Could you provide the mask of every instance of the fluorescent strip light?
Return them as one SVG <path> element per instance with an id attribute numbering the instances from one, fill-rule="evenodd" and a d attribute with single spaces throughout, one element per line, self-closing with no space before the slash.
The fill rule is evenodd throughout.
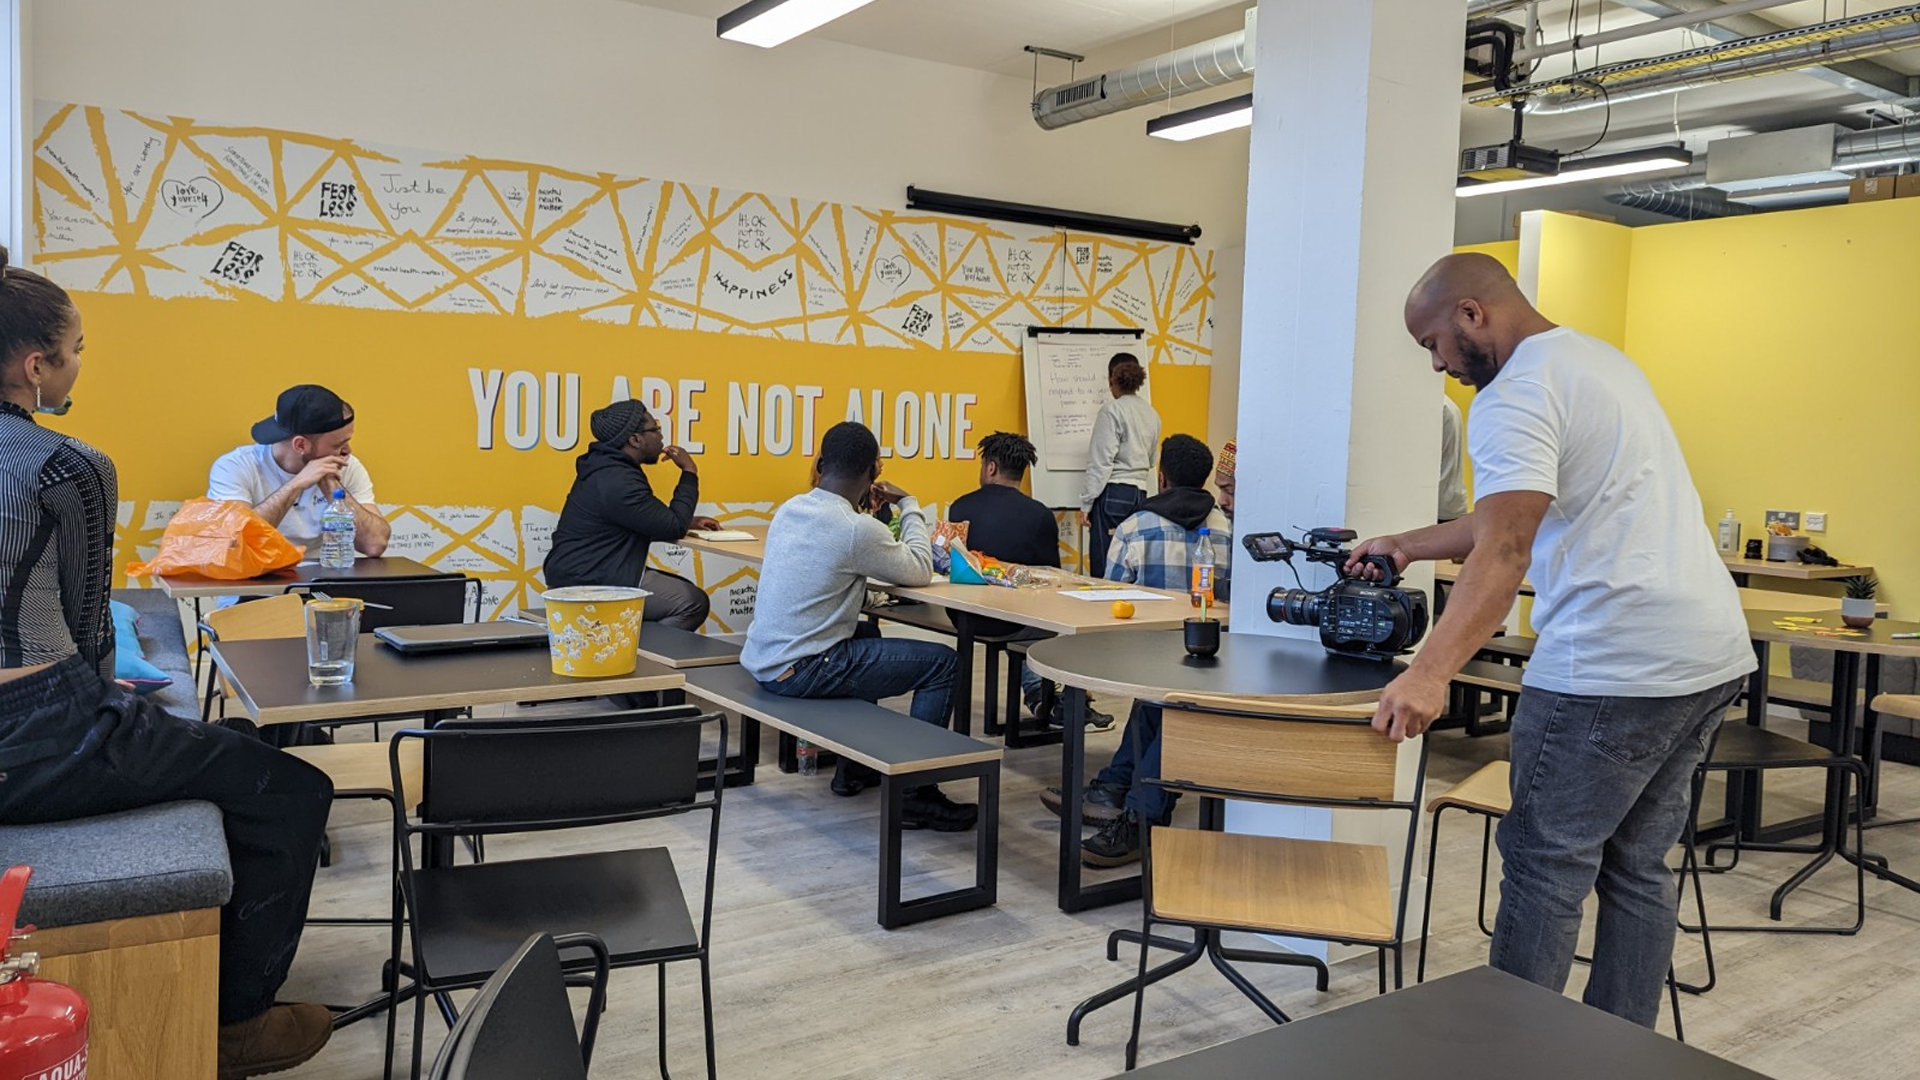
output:
<path id="1" fill-rule="evenodd" d="M 1148 120 L 1146 130 L 1148 135 L 1174 141 L 1186 141 L 1226 131 L 1251 126 L 1254 96 L 1246 94 Z"/>
<path id="2" fill-rule="evenodd" d="M 1494 194 L 1539 187 L 1551 186 L 1686 167 L 1693 163 L 1691 151 L 1675 148 L 1652 149 L 1563 162 L 1557 174 L 1511 180 L 1461 184 L 1456 187 L 1456 197 L 1468 197 Z"/>
<path id="3" fill-rule="evenodd" d="M 721 38 L 765 48 L 771 48 L 814 29 L 868 4 L 873 0 L 753 0 L 718 18 L 716 32 Z"/>

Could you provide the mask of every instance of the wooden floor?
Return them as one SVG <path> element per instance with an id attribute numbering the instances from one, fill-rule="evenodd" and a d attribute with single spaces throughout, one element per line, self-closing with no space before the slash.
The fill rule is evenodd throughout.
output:
<path id="1" fill-rule="evenodd" d="M 1057 823 L 1035 796 L 1058 772 L 1057 747 L 1009 752 L 1004 774 L 998 907 L 889 932 L 875 924 L 877 794 L 836 799 L 825 781 L 763 770 L 761 784 L 726 794 L 713 935 L 719 1073 L 737 1078 L 1101 1078 L 1120 1072 L 1128 1018 L 1124 1002 L 1091 1018 L 1079 1048 L 1064 1045 L 1066 1017 L 1075 1002 L 1125 976 L 1138 954 L 1123 948 L 1121 964 L 1106 962 L 1102 945 L 1109 930 L 1138 923 L 1137 903 L 1069 917 L 1054 906 Z M 1920 897 L 1870 879 L 1868 925 L 1858 937 L 1725 935 L 1716 940 L 1721 986 L 1707 997 L 1683 999 L 1692 1043 L 1777 1078 L 1870 1080 L 1913 1076 L 1920 1057 Z M 1154 987 L 1148 995 L 1141 1062 L 1152 1062 L 1265 1028 L 1265 1018 L 1204 965 Z M 314 915 L 379 912 L 385 902 L 386 819 L 369 804 L 340 804 L 332 827 L 337 863 L 319 874 Z M 380 928 L 315 928 L 307 933 L 282 998 L 347 1002 L 371 994 L 387 945 Z M 1453 817 L 1443 833 L 1430 976 L 1485 962 L 1486 944 L 1472 922 L 1479 831 L 1468 818 Z M 592 1072 L 598 1079 L 656 1075 L 653 974 L 645 969 L 617 973 Z M 697 893 L 703 828 L 658 822 L 488 845 L 490 859 L 663 842 L 672 849 L 691 896 Z M 1355 1002 L 1375 993 L 1371 958 L 1336 965 L 1331 993 L 1319 994 L 1301 969 L 1252 972 L 1253 980 L 1296 1018 Z M 1765 895 L 1798 864 L 1796 855 L 1750 855 L 1739 872 L 1709 881 L 1709 902 L 1717 920 L 1763 920 Z M 374 1020 L 340 1031 L 320 1058 L 286 1077 L 378 1078 L 383 1024 Z M 671 976 L 669 1065 L 682 1078 L 700 1075 L 698 982 L 684 965 Z M 908 837 L 909 892 L 933 878 L 956 881 L 971 864 L 971 836 L 922 833 Z M 1451 731 L 1434 737 L 1433 792 L 1507 752 L 1504 736 L 1473 740 Z M 1791 898 L 1788 919 L 1832 921 L 1851 903 L 1851 869 L 1829 868 Z M 1912 875 L 1920 872 L 1920 825 L 1869 833 L 1869 845 Z M 1920 769 L 1889 764 L 1882 805 L 1893 815 L 1920 813 Z M 1770 786 L 1770 816 L 1811 808 L 1818 781 Z M 1678 958 L 1683 979 L 1701 975 L 1697 938 L 1682 938 Z M 1118 741 L 1118 728 L 1094 738 L 1088 760 L 1102 759 Z M 428 1060 L 445 1031 L 428 1015 Z M 410 1009 L 402 1015 L 400 1061 L 407 1051 Z"/>

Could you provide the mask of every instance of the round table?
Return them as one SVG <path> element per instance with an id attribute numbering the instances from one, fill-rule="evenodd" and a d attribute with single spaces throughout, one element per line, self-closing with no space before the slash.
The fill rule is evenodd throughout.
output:
<path id="1" fill-rule="evenodd" d="M 1121 631 L 1103 634 L 1059 637 L 1029 647 L 1027 664 L 1041 676 L 1080 690 L 1155 702 L 1195 695 L 1257 699 L 1263 703 L 1333 706 L 1373 702 L 1389 681 L 1406 668 L 1404 662 L 1332 655 L 1316 640 L 1224 633 L 1217 656 L 1202 660 L 1186 655 L 1181 631 Z"/>
<path id="2" fill-rule="evenodd" d="M 1182 630 L 1125 630 L 1094 634 L 1062 636 L 1031 645 L 1026 662 L 1037 674 L 1068 686 L 1063 711 L 1062 790 L 1079 792 L 1085 781 L 1085 708 L 1087 691 L 1151 702 L 1238 705 L 1260 712 L 1263 706 L 1282 706 L 1280 711 L 1324 717 L 1330 707 L 1340 707 L 1344 715 L 1365 715 L 1386 684 L 1406 667 L 1404 663 L 1331 655 L 1315 640 L 1226 633 L 1217 656 L 1203 660 L 1186 655 Z M 1072 797 L 1063 802 L 1059 866 L 1059 907 L 1070 913 L 1139 898 L 1141 885 L 1137 876 L 1083 887 L 1080 861 L 1081 805 Z"/>

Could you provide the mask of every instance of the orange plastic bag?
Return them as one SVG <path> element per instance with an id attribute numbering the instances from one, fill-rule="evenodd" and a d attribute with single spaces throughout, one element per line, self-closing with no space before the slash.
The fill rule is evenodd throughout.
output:
<path id="1" fill-rule="evenodd" d="M 244 502 L 198 498 L 187 501 L 166 527 L 159 551 L 153 561 L 128 566 L 129 575 L 143 576 L 193 573 L 217 580 L 244 580 L 299 563 L 306 549 L 292 543 Z"/>

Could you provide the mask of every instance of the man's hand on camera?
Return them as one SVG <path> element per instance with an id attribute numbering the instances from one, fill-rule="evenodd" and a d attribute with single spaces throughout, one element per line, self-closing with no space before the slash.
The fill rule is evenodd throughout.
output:
<path id="1" fill-rule="evenodd" d="M 1399 535 L 1390 535 L 1366 540 L 1354 546 L 1344 567 L 1344 572 L 1349 576 L 1359 576 L 1371 581 L 1382 580 L 1379 568 L 1363 561 L 1365 557 L 1371 555 L 1384 555 L 1391 559 L 1397 572 L 1404 572 L 1412 559 L 1401 546 Z"/>

